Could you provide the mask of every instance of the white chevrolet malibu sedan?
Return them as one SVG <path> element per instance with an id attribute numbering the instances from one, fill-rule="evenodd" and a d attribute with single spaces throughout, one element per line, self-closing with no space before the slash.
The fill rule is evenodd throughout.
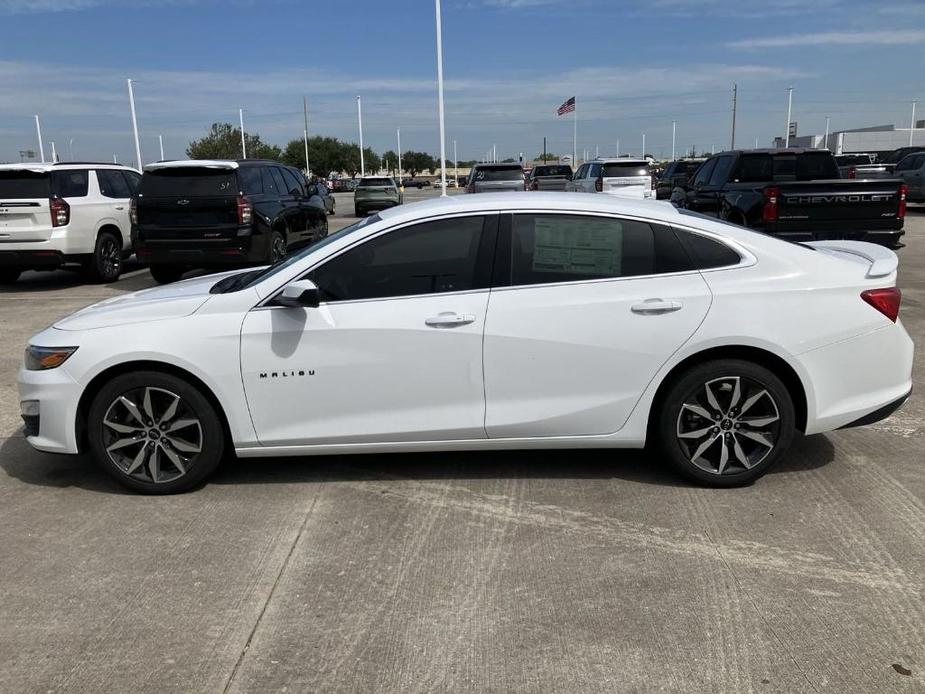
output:
<path id="1" fill-rule="evenodd" d="M 207 478 L 231 450 L 239 457 L 524 448 L 636 448 L 651 444 L 680 472 L 707 485 L 730 486 L 753 481 L 784 456 L 796 430 L 811 434 L 877 421 L 899 407 L 910 394 L 913 344 L 898 318 L 897 256 L 887 248 L 859 242 L 792 243 L 675 209 L 667 203 L 562 193 L 472 195 L 404 205 L 367 218 L 270 267 L 203 277 L 105 300 L 67 317 L 30 339 L 18 381 L 27 441 L 41 451 L 75 454 L 86 450 L 120 482 L 143 493 L 169 493 L 190 489 Z"/>

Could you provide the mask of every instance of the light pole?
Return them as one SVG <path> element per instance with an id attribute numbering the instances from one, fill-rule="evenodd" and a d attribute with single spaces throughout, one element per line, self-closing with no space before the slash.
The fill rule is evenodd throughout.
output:
<path id="1" fill-rule="evenodd" d="M 244 125 L 243 116 L 243 108 L 239 108 L 239 117 L 241 137 L 242 155 L 242 159 L 247 159 L 246 150 L 246 146 Z"/>
<path id="2" fill-rule="evenodd" d="M 437 62 L 438 94 L 438 102 L 440 146 L 441 185 L 442 191 L 441 196 L 447 196 L 447 191 L 445 161 L 445 131 L 444 108 L 443 64 L 442 45 L 441 0 L 435 0 L 436 36 Z"/>
<path id="3" fill-rule="evenodd" d="M 830 117 L 826 117 L 825 124 L 824 149 L 828 149 L 828 141 L 830 122 Z"/>
<path id="4" fill-rule="evenodd" d="M 43 143 L 40 122 L 39 115 L 34 115 L 36 127 L 41 161 L 43 163 L 45 163 L 45 156 Z"/>
<path id="5" fill-rule="evenodd" d="M 675 159 L 676 131 L 676 125 L 677 121 L 673 119 L 672 124 L 672 141 L 671 158 L 673 162 Z"/>
<path id="6" fill-rule="evenodd" d="M 915 129 L 915 113 L 917 101 L 913 99 L 912 104 L 912 115 L 910 128 L 909 145 L 912 146 Z"/>
<path id="7" fill-rule="evenodd" d="M 402 168 L 401 159 L 402 153 L 401 149 L 401 145 L 400 128 L 397 128 L 397 135 L 398 157 L 398 164 L 399 186 L 401 188 L 403 188 Z"/>
<path id="8" fill-rule="evenodd" d="M 616 157 L 620 157 L 620 139 L 618 138 L 616 142 Z"/>
<path id="9" fill-rule="evenodd" d="M 792 86 L 788 88 L 788 103 L 786 136 L 785 143 L 785 147 L 789 148 L 790 140 L 790 128 L 792 108 L 792 98 L 793 88 Z"/>
<path id="10" fill-rule="evenodd" d="M 52 163 L 57 163 L 58 160 L 54 141 L 51 141 L 51 149 Z"/>
<path id="11" fill-rule="evenodd" d="M 458 188 L 458 167 L 457 146 L 457 142 L 454 138 L 453 144 L 454 150 L 454 187 Z"/>
<path id="12" fill-rule="evenodd" d="M 140 147 L 140 142 L 138 132 L 136 113 L 133 90 L 133 79 L 127 79 L 127 84 L 129 97 L 133 131 L 135 145 L 136 161 L 137 170 L 141 171 L 142 167 L 142 161 Z"/>
<path id="13" fill-rule="evenodd" d="M 360 160 L 361 166 L 361 177 L 365 176 L 365 167 L 363 137 L 362 117 L 361 96 L 356 96 L 357 104 L 359 137 Z"/>
<path id="14" fill-rule="evenodd" d="M 159 142 L 160 158 L 161 161 L 164 161 L 165 159 L 163 143 L 163 137 L 159 133 L 158 138 Z"/>
<path id="15" fill-rule="evenodd" d="M 642 158 L 645 158 L 646 142 L 646 133 L 642 133 Z"/>
<path id="16" fill-rule="evenodd" d="M 74 138 L 69 138 L 69 157 L 70 161 L 74 161 L 73 148 L 73 144 Z"/>

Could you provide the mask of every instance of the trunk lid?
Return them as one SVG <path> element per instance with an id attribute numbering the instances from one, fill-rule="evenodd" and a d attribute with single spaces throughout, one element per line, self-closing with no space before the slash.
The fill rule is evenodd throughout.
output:
<path id="1" fill-rule="evenodd" d="M 240 189 L 234 168 L 190 167 L 146 170 L 138 189 L 136 205 L 138 219 L 136 227 L 145 240 L 192 239 L 215 239 L 233 236 L 238 226 L 237 202 Z"/>
<path id="2" fill-rule="evenodd" d="M 835 241 L 820 241 L 806 242 L 802 244 L 811 247 L 826 254 L 859 264 L 865 269 L 865 278 L 874 279 L 893 276 L 898 267 L 898 257 L 896 253 L 886 247 L 871 243 L 846 240 L 839 240 Z"/>
<path id="3" fill-rule="evenodd" d="M 780 189 L 778 221 L 783 223 L 804 220 L 818 222 L 851 220 L 850 228 L 862 228 L 864 220 L 879 221 L 895 219 L 898 213 L 901 181 L 890 179 L 863 181 L 834 179 L 813 181 L 773 183 Z"/>

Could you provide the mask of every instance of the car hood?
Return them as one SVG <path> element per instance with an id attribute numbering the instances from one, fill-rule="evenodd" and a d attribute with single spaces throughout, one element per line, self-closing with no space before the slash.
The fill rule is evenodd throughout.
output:
<path id="1" fill-rule="evenodd" d="M 108 299 L 80 310 L 55 323 L 54 327 L 61 330 L 87 330 L 143 322 L 183 317 L 193 313 L 212 297 L 208 291 L 218 281 L 224 277 L 242 272 L 236 271 L 210 275 L 131 293 Z"/>

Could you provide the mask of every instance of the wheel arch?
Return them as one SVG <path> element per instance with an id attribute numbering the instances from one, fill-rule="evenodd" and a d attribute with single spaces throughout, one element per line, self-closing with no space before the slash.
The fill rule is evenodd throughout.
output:
<path id="1" fill-rule="evenodd" d="M 801 431 L 805 431 L 808 417 L 808 401 L 806 389 L 797 371 L 782 357 L 770 351 L 759 347 L 743 345 L 728 345 L 708 348 L 688 356 L 672 367 L 660 383 L 650 406 L 647 428 L 647 440 L 652 440 L 652 435 L 657 425 L 657 418 L 662 406 L 663 400 L 673 384 L 686 372 L 697 365 L 710 361 L 722 359 L 738 359 L 751 362 L 767 368 L 780 378 L 787 389 L 793 403 L 796 419 L 796 428 Z"/>
<path id="2" fill-rule="evenodd" d="M 117 223 L 111 219 L 103 219 L 98 226 L 94 238 L 94 244 L 102 233 L 113 233 L 117 238 L 123 248 L 126 246 L 126 237 L 122 232 Z"/>
<path id="3" fill-rule="evenodd" d="M 90 449 L 87 437 L 87 415 L 94 398 L 108 381 L 122 374 L 145 370 L 158 371 L 181 378 L 198 388 L 215 409 L 221 423 L 224 437 L 228 446 L 233 450 L 233 439 L 227 416 L 223 407 L 211 388 L 200 378 L 188 370 L 170 363 L 154 360 L 134 360 L 113 365 L 108 367 L 93 377 L 83 391 L 78 402 L 75 433 L 78 451 L 82 453 Z"/>

